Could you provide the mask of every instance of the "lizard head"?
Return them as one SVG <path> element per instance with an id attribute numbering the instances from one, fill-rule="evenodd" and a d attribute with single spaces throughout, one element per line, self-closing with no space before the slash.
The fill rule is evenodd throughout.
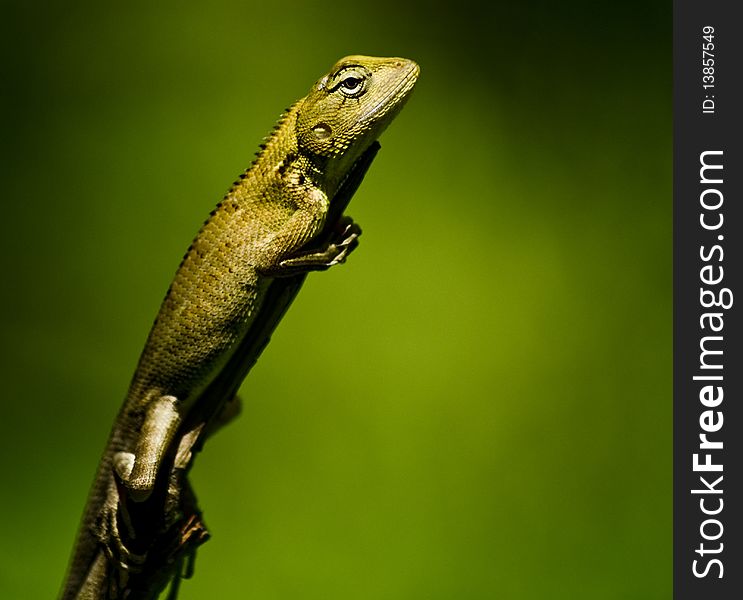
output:
<path id="1" fill-rule="evenodd" d="M 361 56 L 349 56 L 340 60 L 312 88 L 302 102 L 297 115 L 297 138 L 300 151 L 328 158 L 337 163 L 338 169 L 342 171 L 354 162 L 377 138 L 400 110 L 409 96 L 418 78 L 419 68 L 415 62 L 401 58 L 381 58 Z"/>

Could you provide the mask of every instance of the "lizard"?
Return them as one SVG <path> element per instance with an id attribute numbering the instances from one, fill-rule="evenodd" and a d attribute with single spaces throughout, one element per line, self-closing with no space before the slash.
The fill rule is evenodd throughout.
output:
<path id="1" fill-rule="evenodd" d="M 342 213 L 380 147 L 377 138 L 401 110 L 417 82 L 420 67 L 413 61 L 401 58 L 381 58 L 356 55 L 343 58 L 312 86 L 308 94 L 285 111 L 252 162 L 211 213 L 187 251 L 166 294 L 142 352 L 125 400 L 114 422 L 87 501 L 61 594 L 63 600 L 119 597 L 120 589 L 105 580 L 116 572 L 123 582 L 146 555 L 146 547 L 134 552 L 124 539 L 134 537 L 127 508 L 145 507 L 162 481 L 171 477 L 176 453 L 188 464 L 190 450 L 204 423 L 194 427 L 193 414 L 198 410 L 219 422 L 219 412 L 228 413 L 232 397 L 302 284 L 305 274 L 342 263 L 357 245 L 361 229 Z"/>

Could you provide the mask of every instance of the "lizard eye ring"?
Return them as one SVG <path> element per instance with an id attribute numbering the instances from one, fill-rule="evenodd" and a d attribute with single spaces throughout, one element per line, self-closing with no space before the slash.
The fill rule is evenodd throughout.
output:
<path id="1" fill-rule="evenodd" d="M 346 97 L 358 97 L 363 93 L 365 85 L 365 81 L 363 77 L 359 77 L 354 73 L 352 73 L 342 79 L 340 85 L 340 90 Z"/>

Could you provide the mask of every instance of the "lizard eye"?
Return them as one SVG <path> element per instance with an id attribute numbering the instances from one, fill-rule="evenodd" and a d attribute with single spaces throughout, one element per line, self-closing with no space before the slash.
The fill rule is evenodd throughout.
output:
<path id="1" fill-rule="evenodd" d="M 364 79 L 353 74 L 350 74 L 341 80 L 340 89 L 343 94 L 349 97 L 357 97 L 362 93 L 364 86 Z"/>

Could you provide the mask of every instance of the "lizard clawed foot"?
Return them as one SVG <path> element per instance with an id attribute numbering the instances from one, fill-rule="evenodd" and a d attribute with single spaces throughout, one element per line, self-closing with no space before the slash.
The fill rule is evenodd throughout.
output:
<path id="1" fill-rule="evenodd" d="M 116 565 L 121 577 L 125 578 L 130 573 L 138 572 L 145 563 L 147 555 L 133 552 L 128 549 L 119 531 L 119 515 L 127 531 L 129 537 L 133 537 L 133 531 L 130 520 L 125 508 L 120 506 L 119 497 L 116 491 L 116 483 L 112 482 L 108 496 L 99 513 L 94 524 L 94 532 L 96 537 L 100 542 L 109 561 Z"/>
<path id="2" fill-rule="evenodd" d="M 288 276 L 315 270 L 325 270 L 335 265 L 343 263 L 351 252 L 358 246 L 358 239 L 361 234 L 361 228 L 349 217 L 343 216 L 333 230 L 331 240 L 322 248 L 308 251 L 286 259 L 280 262 L 276 271 L 270 274 L 274 276 Z"/>
<path id="3" fill-rule="evenodd" d="M 357 247 L 358 243 L 358 239 L 362 232 L 360 226 L 354 222 L 352 218 L 348 216 L 342 216 L 336 225 L 333 232 L 333 238 L 330 242 L 337 247 L 345 249 L 345 253 L 344 257 L 348 255 L 351 251 Z"/>
<path id="4" fill-rule="evenodd" d="M 362 232 L 360 227 L 348 216 L 343 216 L 336 225 L 333 231 L 333 237 L 325 250 L 315 256 L 325 256 L 329 259 L 325 265 L 328 267 L 345 262 L 347 257 L 358 245 L 358 239 Z"/>

